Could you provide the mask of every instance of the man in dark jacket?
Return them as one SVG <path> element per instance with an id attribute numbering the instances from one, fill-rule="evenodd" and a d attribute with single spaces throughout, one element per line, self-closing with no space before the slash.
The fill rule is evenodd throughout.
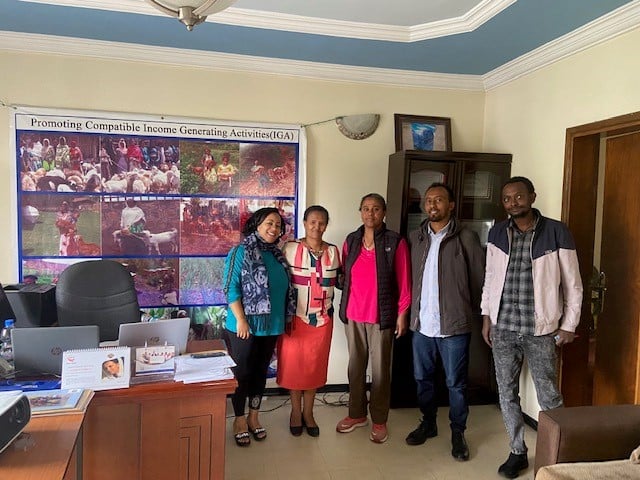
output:
<path id="1" fill-rule="evenodd" d="M 418 230 L 411 232 L 410 238 L 412 273 L 412 302 L 410 328 L 413 332 L 413 358 L 418 400 L 423 417 L 418 427 L 407 436 L 406 441 L 409 445 L 419 445 L 437 434 L 436 418 L 437 408 L 434 384 L 437 356 L 441 357 L 446 377 L 450 406 L 449 416 L 452 433 L 452 456 L 461 462 L 469 459 L 469 450 L 464 435 L 468 413 L 467 386 L 470 336 L 473 321 L 480 321 L 480 303 L 484 273 L 485 254 L 476 233 L 459 224 L 453 216 L 454 195 L 450 187 L 441 183 L 434 183 L 426 190 L 424 206 L 427 217 Z"/>

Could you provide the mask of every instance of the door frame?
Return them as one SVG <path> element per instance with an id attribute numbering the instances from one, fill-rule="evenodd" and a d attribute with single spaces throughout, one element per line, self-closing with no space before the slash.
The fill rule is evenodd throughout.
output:
<path id="1" fill-rule="evenodd" d="M 570 128 L 566 132 L 563 191 L 561 220 L 567 224 L 575 239 L 584 291 L 582 306 L 581 320 L 576 332 L 579 336 L 573 343 L 563 347 L 560 362 L 560 386 L 566 406 L 592 405 L 593 401 L 593 358 L 589 359 L 593 352 L 590 343 L 590 331 L 593 321 L 591 314 L 591 291 L 589 287 L 591 278 L 594 249 L 600 143 L 602 136 L 618 135 L 640 130 L 640 112 L 636 112 Z"/>

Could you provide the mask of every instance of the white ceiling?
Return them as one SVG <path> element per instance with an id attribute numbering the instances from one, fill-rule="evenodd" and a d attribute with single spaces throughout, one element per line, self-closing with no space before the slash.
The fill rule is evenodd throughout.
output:
<path id="1" fill-rule="evenodd" d="M 295 15 L 320 19 L 329 19 L 352 22 L 399 26 L 409 26 L 433 22 L 463 16 L 481 4 L 506 3 L 483 0 L 395 0 L 391 1 L 371 0 L 324 0 L 320 1 L 306 0 L 240 0 L 231 8 L 245 9 L 275 13 Z M 509 4 L 516 0 L 509 0 L 506 4 Z"/>

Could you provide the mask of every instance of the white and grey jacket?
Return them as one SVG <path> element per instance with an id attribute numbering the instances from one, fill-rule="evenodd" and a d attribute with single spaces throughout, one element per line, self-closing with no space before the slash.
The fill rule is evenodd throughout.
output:
<path id="1" fill-rule="evenodd" d="M 561 222 L 542 216 L 535 210 L 539 218 L 532 240 L 530 252 L 531 256 L 534 296 L 535 336 L 546 335 L 558 329 L 574 332 L 580 319 L 583 290 L 574 240 L 567 226 Z M 485 278 L 481 306 L 482 314 L 489 316 L 494 326 L 497 322 L 509 259 L 512 233 L 507 219 L 497 224 L 490 230 L 488 239 Z"/>

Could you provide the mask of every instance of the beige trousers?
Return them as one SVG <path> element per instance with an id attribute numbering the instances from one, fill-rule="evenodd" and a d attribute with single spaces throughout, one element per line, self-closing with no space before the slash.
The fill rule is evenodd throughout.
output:
<path id="1" fill-rule="evenodd" d="M 369 403 L 369 410 L 372 422 L 376 424 L 382 424 L 387 422 L 390 400 L 391 367 L 394 332 L 392 328 L 381 330 L 379 324 L 373 324 L 348 321 L 345 327 L 349 354 L 348 375 L 350 396 L 349 401 L 349 417 L 354 418 L 367 417 L 367 403 Z M 369 402 L 367 401 L 366 384 L 366 377 L 369 360 L 371 361 L 371 386 Z"/>

